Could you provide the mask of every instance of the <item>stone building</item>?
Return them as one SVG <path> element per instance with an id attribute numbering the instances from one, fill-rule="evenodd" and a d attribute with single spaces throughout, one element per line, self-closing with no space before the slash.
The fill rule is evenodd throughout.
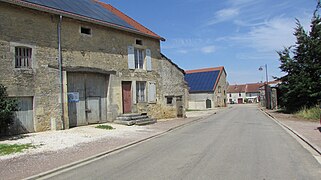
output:
<path id="1" fill-rule="evenodd" d="M 17 117 L 15 127 L 24 132 L 34 132 L 67 128 L 82 125 L 112 121 L 118 116 L 124 113 L 145 113 L 154 118 L 164 118 L 184 116 L 185 108 L 186 90 L 183 71 L 161 54 L 160 43 L 164 39 L 110 5 L 101 2 L 89 0 L 66 1 L 60 0 L 0 0 L 0 57 L 2 63 L 0 69 L 0 82 L 6 86 L 10 96 L 18 99 L 20 110 L 16 113 Z M 173 97 L 170 104 L 169 97 Z M 171 73 L 175 78 L 169 77 Z"/>
<path id="2" fill-rule="evenodd" d="M 205 109 L 217 107 L 226 107 L 226 98 L 227 82 L 226 80 L 227 74 L 224 67 L 217 67 L 215 68 L 211 68 L 192 70 L 186 71 L 185 80 L 188 82 L 189 90 L 188 109 Z"/>

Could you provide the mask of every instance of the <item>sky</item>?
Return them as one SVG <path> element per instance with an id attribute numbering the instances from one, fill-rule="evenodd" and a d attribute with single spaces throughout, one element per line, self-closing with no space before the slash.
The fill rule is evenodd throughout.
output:
<path id="1" fill-rule="evenodd" d="M 224 66 L 227 73 L 227 79 L 230 84 L 239 84 L 260 82 L 266 80 L 264 66 L 267 65 L 268 75 L 269 80 L 273 80 L 273 77 L 280 77 L 285 74 L 279 70 L 279 61 L 277 51 L 294 44 L 296 40 L 293 34 L 297 18 L 308 32 L 313 13 L 315 9 L 317 0 L 208 0 L 102 0 L 105 2 L 112 5 L 165 39 L 167 40 L 161 43 L 161 52 L 169 58 L 180 67 L 185 70 Z M 259 71 L 260 66 L 263 66 L 263 70 Z"/>

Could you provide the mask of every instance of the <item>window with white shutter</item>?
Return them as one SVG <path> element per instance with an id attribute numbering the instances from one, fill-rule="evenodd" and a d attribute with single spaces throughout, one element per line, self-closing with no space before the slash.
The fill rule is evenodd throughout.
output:
<path id="1" fill-rule="evenodd" d="M 156 101 L 156 83 L 154 82 L 149 82 L 148 85 L 148 102 L 151 103 L 155 103 Z"/>
<path id="2" fill-rule="evenodd" d="M 128 46 L 128 68 L 131 69 L 135 69 L 135 62 L 134 51 L 134 47 L 132 46 Z"/>
<path id="3" fill-rule="evenodd" d="M 151 54 L 151 50 L 150 49 L 146 49 L 146 64 L 147 68 L 146 66 L 147 71 L 151 71 L 152 69 L 152 63 Z"/>

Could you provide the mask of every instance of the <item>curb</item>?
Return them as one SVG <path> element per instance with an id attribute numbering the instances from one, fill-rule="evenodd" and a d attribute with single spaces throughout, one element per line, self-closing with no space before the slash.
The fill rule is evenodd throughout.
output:
<path id="1" fill-rule="evenodd" d="M 260 108 L 259 107 L 260 111 L 261 111 L 266 115 L 272 119 L 280 125 L 287 129 L 299 138 L 308 145 L 317 153 L 320 155 L 321 155 L 321 149 L 316 145 L 311 142 L 305 137 L 297 132 L 293 129 L 280 121 L 273 116 L 269 113 Z"/>
<path id="2" fill-rule="evenodd" d="M 114 152 L 119 151 L 124 149 L 135 145 L 163 135 L 174 130 L 178 129 L 191 124 L 197 122 L 206 118 L 212 115 L 217 114 L 215 113 L 214 113 L 207 116 L 198 117 L 193 120 L 168 129 L 169 130 L 164 131 L 154 135 L 138 140 L 124 145 L 105 152 L 100 153 L 84 159 L 65 165 L 36 175 L 25 178 L 23 179 L 31 180 L 43 178 L 49 175 L 51 175 L 60 171 L 67 170 L 65 169 L 71 168 L 78 165 L 84 165 L 99 158 L 101 158 L 110 154 Z"/>

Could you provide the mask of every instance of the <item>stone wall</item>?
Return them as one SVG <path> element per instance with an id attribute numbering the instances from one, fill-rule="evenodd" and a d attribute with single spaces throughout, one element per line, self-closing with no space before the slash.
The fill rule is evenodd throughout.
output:
<path id="1" fill-rule="evenodd" d="M 107 71 L 113 71 L 117 73 L 110 75 L 107 93 L 107 117 L 108 121 L 112 121 L 117 116 L 122 113 L 122 81 L 149 81 L 156 82 L 156 89 L 157 103 L 134 103 L 132 108 L 134 112 L 146 112 L 155 118 L 174 117 L 174 109 L 164 105 L 164 93 L 179 96 L 188 97 L 184 93 L 184 79 L 182 73 L 167 61 L 161 60 L 160 48 L 160 44 L 159 40 L 111 28 L 67 18 L 63 17 L 61 31 L 61 40 L 63 63 L 63 67 L 84 67 L 101 69 Z M 0 56 L 2 63 L 0 70 L 0 83 L 4 84 L 8 89 L 9 95 L 13 97 L 30 96 L 34 98 L 34 117 L 35 131 L 44 131 L 52 129 L 53 121 L 55 125 L 54 129 L 62 129 L 61 106 L 60 99 L 58 61 L 58 39 L 57 32 L 58 16 L 46 13 L 28 9 L 0 2 Z M 140 48 L 151 50 L 152 67 L 152 71 L 142 70 L 137 69 L 133 70 L 128 68 L 128 46 L 135 46 L 136 39 L 142 40 L 143 44 Z M 32 69 L 20 69 L 14 68 L 14 50 L 16 46 L 26 46 L 32 48 Z M 64 105 L 65 114 L 64 116 L 66 128 L 68 128 L 67 86 L 66 77 L 64 77 Z M 85 35 L 80 33 L 80 27 L 86 27 L 91 28 L 92 35 Z M 64 70 L 64 76 L 68 75 Z M 172 78 L 177 76 L 177 80 Z"/>
<path id="2" fill-rule="evenodd" d="M 217 107 L 225 107 L 227 104 L 227 91 L 228 85 L 226 79 L 227 74 L 226 74 L 224 70 L 223 70 L 216 86 L 216 88 L 214 92 L 214 106 Z"/>

